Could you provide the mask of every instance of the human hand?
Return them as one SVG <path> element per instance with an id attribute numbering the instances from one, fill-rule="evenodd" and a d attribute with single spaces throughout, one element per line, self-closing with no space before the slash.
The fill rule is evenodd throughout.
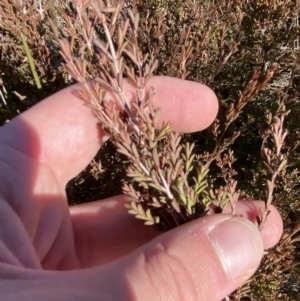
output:
<path id="1" fill-rule="evenodd" d="M 269 248 L 279 241 L 282 231 L 282 221 L 274 207 L 261 234 L 252 223 L 259 211 L 260 202 L 239 202 L 237 210 L 244 218 L 224 214 L 208 216 L 184 225 L 163 234 L 158 233 L 154 228 L 145 226 L 128 214 L 124 206 L 127 197 L 119 196 L 106 200 L 69 207 L 65 195 L 65 187 L 68 181 L 79 173 L 91 160 L 106 137 L 104 131 L 99 128 L 88 107 L 72 94 L 74 86 L 53 95 L 22 114 L 0 129 L 0 196 L 0 289 L 3 300 L 49 300 L 53 301 L 86 300 L 142 300 L 205 300 L 218 301 L 239 286 L 254 273 L 262 257 L 263 248 Z M 154 77 L 150 83 L 157 91 L 154 101 L 163 110 L 162 118 L 172 122 L 174 130 L 184 132 L 198 131 L 206 127 L 213 121 L 218 107 L 216 98 L 212 91 L 203 85 L 166 77 Z M 134 95 L 133 88 L 126 84 L 127 94 Z"/>

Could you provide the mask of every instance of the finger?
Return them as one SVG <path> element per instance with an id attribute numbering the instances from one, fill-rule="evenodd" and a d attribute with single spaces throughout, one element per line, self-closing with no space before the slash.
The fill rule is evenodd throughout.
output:
<path id="1" fill-rule="evenodd" d="M 61 183 L 65 183 L 80 172 L 90 161 L 96 153 L 103 139 L 104 133 L 98 126 L 90 110 L 83 102 L 74 95 L 74 90 L 79 89 L 80 85 L 75 85 L 59 92 L 49 97 L 14 119 L 1 130 L 1 139 L 12 147 L 22 151 L 51 168 Z M 209 125 L 216 116 L 218 105 L 215 94 L 207 87 L 201 84 L 168 77 L 154 77 L 149 85 L 154 87 L 156 94 L 154 98 L 154 104 L 162 108 L 162 120 L 171 121 L 175 131 L 188 132 L 201 130 Z M 136 95 L 135 88 L 125 81 L 124 86 L 125 93 L 129 100 Z"/>
<path id="2" fill-rule="evenodd" d="M 108 292 L 113 288 L 108 285 L 113 283 L 116 300 L 122 299 L 127 300 L 180 300 L 219 301 L 244 283 L 255 271 L 259 265 L 263 254 L 263 245 L 259 231 L 251 222 L 243 218 L 222 214 L 205 217 L 179 227 L 159 236 L 144 246 L 127 256 L 115 262 L 106 273 L 106 283 Z"/>
<path id="3" fill-rule="evenodd" d="M 162 233 L 155 228 L 143 225 L 143 222 L 128 214 L 127 209 L 123 206 L 129 199 L 122 195 L 97 202 L 95 202 L 72 206 L 70 210 L 76 242 L 77 253 L 81 261 L 83 266 L 87 267 L 99 265 L 125 255 L 148 242 L 155 237 Z M 275 207 L 271 206 L 271 212 L 261 233 L 265 249 L 272 247 L 278 242 L 282 234 L 283 225 L 281 217 Z M 241 201 L 237 203 L 237 214 L 246 218 L 255 223 L 255 221 L 263 202 L 255 201 Z"/>
<path id="4" fill-rule="evenodd" d="M 17 292 L 13 281 L 6 283 L 2 288 L 4 296 L 12 296 L 12 300 L 23 295 L 22 300 L 37 299 L 41 296 L 45 297 L 44 300 L 64 300 L 71 295 L 86 300 L 92 300 L 96 299 L 113 301 L 118 300 L 141 300 L 145 301 L 162 300 L 185 301 L 189 300 L 206 301 L 220 301 L 239 286 L 254 273 L 260 262 L 263 252 L 261 237 L 256 227 L 250 222 L 240 217 L 233 218 L 229 215 L 213 215 L 191 222 L 159 236 L 144 246 L 124 257 L 98 268 L 77 270 L 66 272 L 23 270 L 17 269 L 11 270 L 10 266 L 4 266 L 2 269 L 6 276 L 10 275 L 10 279 L 18 279 L 19 286 Z M 28 287 L 35 288 L 28 299 Z M 58 292 L 57 287 L 65 288 Z"/>
<path id="5" fill-rule="evenodd" d="M 8 279 L 1 287 L 2 296 L 10 296 L 12 300 L 40 300 L 42 295 L 43 300 L 66 300 L 77 299 L 89 301 L 94 300 L 106 300 L 110 301 L 125 300 L 132 301 L 136 300 L 149 301 L 162 300 L 185 301 L 191 300 L 200 301 L 219 301 L 241 285 L 253 274 L 260 262 L 263 252 L 261 237 L 256 227 L 250 222 L 243 218 L 220 214 L 206 217 L 184 225 L 159 236 L 144 246 L 126 256 L 98 268 L 77 270 L 67 272 L 23 270 L 15 269 L 11 270 L 6 265 L 2 269 Z M 8 281 L 12 279 L 18 280 L 18 290 L 15 289 L 15 282 Z M 27 288 L 31 288 L 29 295 Z"/>
<path id="6" fill-rule="evenodd" d="M 154 227 L 145 226 L 143 221 L 137 219 L 128 213 L 124 205 L 129 200 L 124 196 L 118 196 L 95 202 L 86 203 L 69 207 L 70 211 L 74 234 L 76 249 L 82 267 L 91 267 L 101 265 L 131 252 L 142 245 L 147 243 L 162 232 Z"/>
<path id="7" fill-rule="evenodd" d="M 1 286 L 2 291 L 5 296 L 11 296 L 11 300 L 17 300 L 19 296 L 23 300 L 38 300 L 42 295 L 44 300 L 73 300 L 74 296 L 83 300 L 107 300 L 111 301 L 124 300 L 132 301 L 136 300 L 149 301 L 158 300 L 189 301 L 219 301 L 225 297 L 251 276 L 259 265 L 263 252 L 261 237 L 256 227 L 250 222 L 240 217 L 219 214 L 205 217 L 187 224 L 161 235 L 144 246 L 126 256 L 98 268 L 77 270 L 70 272 L 41 271 L 12 269 L 6 266 L 1 269 L 8 279 L 7 283 Z M 14 288 L 18 281 L 18 291 Z"/>
<path id="8" fill-rule="evenodd" d="M 162 109 L 162 120 L 169 121 L 173 124 L 174 130 L 180 132 L 193 132 L 202 130 L 208 127 L 212 123 L 216 116 L 218 109 L 218 102 L 216 96 L 212 90 L 206 86 L 199 83 L 168 77 L 153 77 L 150 85 L 154 86 L 156 90 L 156 96 L 153 103 L 158 107 Z"/>
<path id="9" fill-rule="evenodd" d="M 268 249 L 276 245 L 279 241 L 282 235 L 283 231 L 283 224 L 282 219 L 279 212 L 274 206 L 269 206 L 270 213 L 267 218 L 267 222 L 266 223 L 261 231 L 261 233 L 264 245 L 264 249 Z M 260 210 L 265 207 L 265 203 L 262 201 L 254 201 L 249 200 L 245 201 L 239 201 L 238 203 L 237 210 L 236 214 L 242 216 L 246 218 L 254 223 L 256 220 L 257 216 L 261 216 Z"/>

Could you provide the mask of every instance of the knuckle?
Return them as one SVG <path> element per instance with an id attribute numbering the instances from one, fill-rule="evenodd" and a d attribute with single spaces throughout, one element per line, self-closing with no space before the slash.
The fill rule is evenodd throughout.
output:
<path id="1" fill-rule="evenodd" d="M 171 247 L 161 242 L 145 250 L 144 255 L 145 272 L 150 282 L 154 287 L 163 288 L 162 292 L 157 291 L 158 294 L 168 293 L 170 300 L 200 300 L 197 298 L 196 289 L 197 285 L 193 276 L 193 267 L 189 267 L 185 259 L 184 261 L 184 256 L 180 256 L 181 252 L 177 252 Z M 165 298 L 165 295 L 160 297 Z"/>

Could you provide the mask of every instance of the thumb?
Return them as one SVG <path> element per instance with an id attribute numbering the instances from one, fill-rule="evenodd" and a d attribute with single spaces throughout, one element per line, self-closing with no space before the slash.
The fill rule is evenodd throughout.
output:
<path id="1" fill-rule="evenodd" d="M 114 289 L 116 300 L 139 300 L 143 301 L 166 300 L 174 300 L 183 301 L 187 300 L 212 301 L 219 301 L 244 283 L 255 271 L 258 267 L 263 254 L 263 243 L 258 229 L 249 221 L 243 218 L 224 214 L 205 217 L 179 227 L 161 235 L 129 255 L 114 263 L 114 269 L 109 263 L 110 268 L 106 276 L 111 275 L 115 281 L 106 280 L 110 283 L 114 282 Z"/>

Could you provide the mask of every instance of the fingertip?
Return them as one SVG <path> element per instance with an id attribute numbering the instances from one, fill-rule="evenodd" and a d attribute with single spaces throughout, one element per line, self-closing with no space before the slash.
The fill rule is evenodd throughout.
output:
<path id="1" fill-rule="evenodd" d="M 272 205 L 269 207 L 270 213 L 267 218 L 267 220 L 262 230 L 261 231 L 261 235 L 263 239 L 264 247 L 266 249 L 272 248 L 274 246 L 278 243 L 282 235 L 283 231 L 283 222 L 280 214 L 278 210 Z M 237 202 L 237 208 L 236 213 L 248 219 L 253 222 L 257 221 L 256 220 L 257 216 L 260 216 L 260 211 L 265 205 L 264 201 L 250 200 L 245 200 Z"/>
<path id="2" fill-rule="evenodd" d="M 218 112 L 218 100 L 216 94 L 210 88 L 203 84 L 195 82 L 164 76 L 157 76 L 152 78 L 149 85 L 154 87 L 156 92 L 154 100 L 155 105 L 162 109 L 162 119 L 165 121 L 171 121 L 174 130 L 183 133 L 193 132 L 202 130 L 208 127 L 214 120 Z"/>
<path id="3" fill-rule="evenodd" d="M 126 279 L 138 300 L 153 300 L 151 295 L 154 287 L 158 296 L 163 300 L 167 296 L 174 300 L 192 299 L 205 300 L 219 300 L 223 298 L 245 282 L 255 271 L 259 265 L 263 254 L 263 244 L 258 229 L 246 219 L 223 214 L 218 214 L 198 219 L 171 230 L 157 237 L 141 248 L 127 257 L 125 265 L 130 267 L 130 274 L 126 273 Z"/>
<path id="4" fill-rule="evenodd" d="M 267 218 L 267 222 L 263 229 L 262 228 L 261 233 L 264 243 L 264 248 L 267 249 L 274 247 L 279 241 L 282 235 L 283 231 L 283 222 L 280 214 L 278 210 L 273 206 L 271 206 L 270 209 L 270 213 Z"/>

